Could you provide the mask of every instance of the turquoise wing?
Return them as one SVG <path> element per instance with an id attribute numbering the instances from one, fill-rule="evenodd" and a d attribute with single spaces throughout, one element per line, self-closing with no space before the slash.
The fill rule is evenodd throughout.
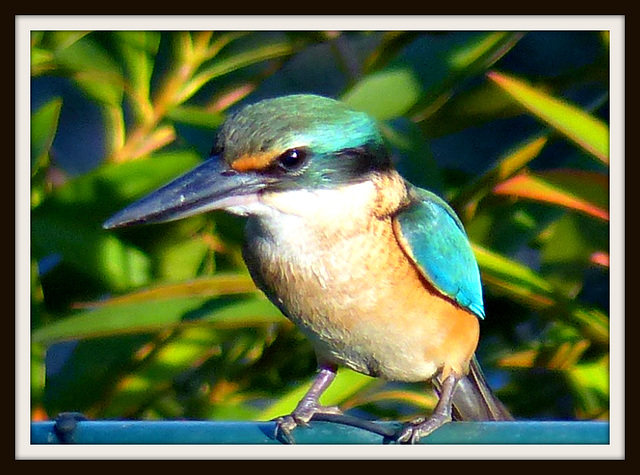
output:
<path id="1" fill-rule="evenodd" d="M 399 241 L 407 253 L 412 258 L 427 280 L 440 292 L 479 317 L 484 318 L 484 310 L 480 272 L 468 238 L 460 221 L 452 209 L 441 199 L 432 193 L 412 186 L 411 191 L 413 199 L 411 204 L 396 215 L 396 223 L 394 227 Z"/>

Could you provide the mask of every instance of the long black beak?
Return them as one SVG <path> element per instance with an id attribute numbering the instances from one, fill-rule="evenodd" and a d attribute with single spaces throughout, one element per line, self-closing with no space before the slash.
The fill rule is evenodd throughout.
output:
<path id="1" fill-rule="evenodd" d="M 103 228 L 108 229 L 137 224 L 166 222 L 217 209 L 239 208 L 256 199 L 257 194 L 265 185 L 255 173 L 239 173 L 229 167 L 225 161 L 218 156 L 214 156 L 187 173 L 122 210 L 103 223 Z"/>

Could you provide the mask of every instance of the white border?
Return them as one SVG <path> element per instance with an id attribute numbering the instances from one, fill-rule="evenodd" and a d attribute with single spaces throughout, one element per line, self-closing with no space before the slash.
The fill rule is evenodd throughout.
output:
<path id="1" fill-rule="evenodd" d="M 97 458 L 150 459 L 204 459 L 227 458 L 250 459 L 299 458 L 348 459 L 428 458 L 447 459 L 615 459 L 624 458 L 624 252 L 624 86 L 625 16 L 508 16 L 170 16 L 16 16 L 16 245 L 16 459 L 93 459 Z M 29 47 L 31 30 L 67 30 L 204 30 L 217 29 L 262 30 L 609 30 L 611 51 L 610 124 L 611 131 L 610 200 L 611 222 L 610 261 L 611 270 L 611 418 L 610 444 L 606 446 L 498 446 L 428 446 L 233 446 L 30 446 L 30 356 L 29 347 L 30 257 L 29 154 L 30 132 L 30 82 Z"/>

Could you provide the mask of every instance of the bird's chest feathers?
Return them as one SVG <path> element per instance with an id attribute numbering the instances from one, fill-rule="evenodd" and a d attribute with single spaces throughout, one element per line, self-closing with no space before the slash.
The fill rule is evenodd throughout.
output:
<path id="1" fill-rule="evenodd" d="M 375 186 L 366 181 L 337 191 L 305 192 L 291 192 L 270 197 L 265 200 L 273 211 L 270 215 L 252 219 L 248 223 L 245 259 L 256 282 L 282 311 L 301 328 L 314 343 L 318 353 L 369 374 L 374 374 L 377 370 L 369 368 L 376 359 L 371 349 L 366 347 L 370 342 L 385 338 L 383 326 L 371 325 L 371 320 L 380 312 L 389 327 L 398 310 L 389 306 L 389 302 L 395 302 L 397 285 L 417 279 L 415 270 L 406 259 L 395 240 L 390 216 L 375 215 L 380 209 L 380 198 Z"/>
<path id="2" fill-rule="evenodd" d="M 380 206 L 379 187 L 368 181 L 332 190 L 300 191 L 284 192 L 261 198 L 271 211 L 261 217 L 249 220 L 245 256 L 249 267 L 260 286 L 292 320 L 304 320 L 303 325 L 318 317 L 321 325 L 327 319 L 353 320 L 358 309 L 363 310 L 372 303 L 376 284 L 381 277 L 380 268 L 393 257 L 389 253 L 397 248 L 390 217 L 375 215 Z"/>
<path id="3" fill-rule="evenodd" d="M 374 227 L 380 228 L 387 227 L 391 230 L 390 222 L 380 222 L 371 214 L 375 197 L 375 189 L 369 181 L 335 190 L 303 191 L 299 190 L 264 196 L 261 201 L 269 208 L 269 213 L 260 217 L 257 221 L 249 220 L 247 232 L 248 239 L 246 252 L 249 266 L 254 268 L 268 284 L 267 290 L 279 294 L 297 294 L 301 300 L 308 294 L 316 294 L 320 291 L 349 292 L 351 286 L 367 278 L 367 259 L 379 244 Z"/>
<path id="4" fill-rule="evenodd" d="M 435 354 L 446 336 L 441 326 L 442 322 L 453 322 L 449 313 L 454 307 L 426 288 L 417 268 L 405 254 L 397 240 L 393 229 L 392 216 L 404 197 L 402 187 L 386 186 L 382 195 L 380 186 L 369 181 L 337 190 L 316 192 L 296 191 L 263 197 L 262 213 L 248 220 L 245 260 L 257 284 L 269 297 L 311 340 L 320 359 L 344 365 L 366 374 L 402 380 L 417 380 L 429 378 L 444 363 L 441 355 Z"/>

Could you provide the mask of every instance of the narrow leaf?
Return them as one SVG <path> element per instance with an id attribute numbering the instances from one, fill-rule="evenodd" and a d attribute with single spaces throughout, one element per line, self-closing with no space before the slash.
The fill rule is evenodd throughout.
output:
<path id="1" fill-rule="evenodd" d="M 529 172 L 520 174 L 496 186 L 492 191 L 497 194 L 528 199 L 557 205 L 585 213 L 603 220 L 609 220 L 609 212 L 606 206 L 606 201 L 608 185 L 606 176 L 593 172 L 579 171 L 555 171 L 535 173 Z"/>
<path id="2" fill-rule="evenodd" d="M 519 80 L 507 75 L 495 72 L 489 72 L 486 76 L 534 115 L 560 132 L 605 163 L 609 163 L 609 130 L 606 124 L 572 104 L 552 96 Z"/>
<path id="3" fill-rule="evenodd" d="M 56 98 L 45 104 L 32 114 L 31 123 L 31 153 L 32 175 L 37 169 L 36 164 L 40 163 L 43 158 L 48 154 L 57 130 L 58 122 L 62 105 L 62 99 Z"/>
<path id="4" fill-rule="evenodd" d="M 261 325 L 282 321 L 283 317 L 279 311 L 265 299 L 260 297 L 229 299 L 213 299 L 206 297 L 180 298 L 138 302 L 104 306 L 96 309 L 85 311 L 50 324 L 35 331 L 32 336 L 32 341 L 47 344 L 63 341 L 119 335 L 151 332 L 179 326 L 206 322 L 220 328 L 234 328 Z"/>
<path id="5" fill-rule="evenodd" d="M 528 140 L 499 160 L 497 164 L 473 183 L 464 188 L 457 196 L 451 199 L 451 203 L 454 208 L 460 210 L 469 205 L 474 203 L 483 196 L 491 191 L 492 188 L 499 183 L 509 178 L 519 171 L 532 160 L 537 157 L 548 141 L 548 136 L 540 136 Z"/>
<path id="6" fill-rule="evenodd" d="M 240 53 L 223 60 L 215 61 L 209 66 L 194 76 L 184 87 L 181 92 L 178 102 L 184 102 L 192 96 L 209 81 L 216 78 L 247 66 L 267 60 L 285 57 L 292 54 L 296 51 L 296 47 L 290 43 L 276 43 L 251 49 L 245 52 Z"/>
<path id="7" fill-rule="evenodd" d="M 255 292 L 257 288 L 248 274 L 217 274 L 211 277 L 206 277 L 184 282 L 160 285 L 156 285 L 151 287 L 101 301 L 77 304 L 75 308 L 85 308 L 137 303 L 182 298 L 216 297 L 222 295 L 230 295 Z"/>
<path id="8" fill-rule="evenodd" d="M 341 369 L 338 373 L 334 381 L 328 389 L 324 392 L 321 402 L 325 405 L 337 405 L 376 380 L 375 379 L 347 369 Z M 297 404 L 307 392 L 311 383 L 307 381 L 286 394 L 258 415 L 258 420 L 268 420 L 291 413 L 295 408 Z"/>

